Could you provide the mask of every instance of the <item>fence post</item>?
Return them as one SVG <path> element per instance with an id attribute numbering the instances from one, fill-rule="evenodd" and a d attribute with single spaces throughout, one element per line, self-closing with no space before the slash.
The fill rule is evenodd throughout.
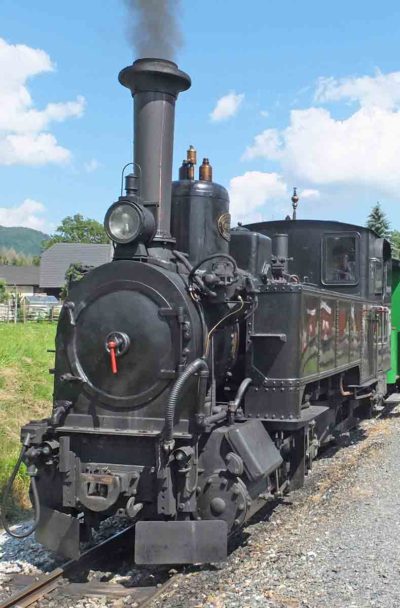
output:
<path id="1" fill-rule="evenodd" d="M 17 323 L 18 305 L 17 292 L 17 288 L 15 284 L 15 299 L 14 316 L 14 321 L 15 325 Z"/>

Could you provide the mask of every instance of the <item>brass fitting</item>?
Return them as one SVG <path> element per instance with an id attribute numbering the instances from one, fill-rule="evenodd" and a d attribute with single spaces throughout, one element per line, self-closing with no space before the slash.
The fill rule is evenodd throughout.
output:
<path id="1" fill-rule="evenodd" d="M 191 145 L 190 145 L 188 150 L 187 151 L 187 162 L 193 165 L 196 165 L 197 163 L 197 152 L 195 148 Z"/>
<path id="2" fill-rule="evenodd" d="M 199 169 L 199 180 L 212 182 L 212 167 L 209 162 L 209 158 L 204 158 L 202 164 Z"/>
<path id="3" fill-rule="evenodd" d="M 186 179 L 190 180 L 194 180 L 195 176 L 195 169 L 193 164 L 189 163 L 187 165 L 187 177 Z"/>
<path id="4" fill-rule="evenodd" d="M 179 170 L 179 180 L 194 180 L 195 176 L 195 172 L 194 167 L 197 162 L 197 153 L 195 148 L 191 144 L 187 151 L 187 158 L 182 163 L 182 165 Z"/>
<path id="5" fill-rule="evenodd" d="M 179 180 L 184 180 L 188 179 L 187 174 L 188 174 L 187 167 L 187 161 L 185 160 L 184 159 L 181 166 L 179 169 Z"/>

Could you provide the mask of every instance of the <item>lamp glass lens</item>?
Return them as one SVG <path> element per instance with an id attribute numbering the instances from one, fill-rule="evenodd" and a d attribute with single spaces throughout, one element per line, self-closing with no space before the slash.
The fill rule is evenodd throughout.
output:
<path id="1" fill-rule="evenodd" d="M 112 237 L 119 242 L 129 242 L 134 239 L 140 230 L 141 224 L 141 219 L 139 213 L 133 206 L 126 204 L 122 204 L 115 207 L 115 208 L 111 213 L 109 219 L 109 230 Z"/>

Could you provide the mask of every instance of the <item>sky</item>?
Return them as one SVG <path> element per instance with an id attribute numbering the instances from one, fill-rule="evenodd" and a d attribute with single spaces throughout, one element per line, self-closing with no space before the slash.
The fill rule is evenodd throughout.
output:
<path id="1" fill-rule="evenodd" d="M 379 200 L 394 229 L 400 229 L 400 3 L 394 1 L 344 0 L 328 3 L 315 0 L 250 0 L 246 3 L 238 0 L 181 0 L 177 16 L 184 40 L 176 58 L 179 67 L 190 74 L 193 87 L 179 96 L 176 108 L 174 176 L 190 143 L 198 149 L 198 158 L 209 157 L 216 181 L 230 190 L 232 219 L 244 222 L 284 218 L 290 212 L 292 188 L 296 186 L 300 195 L 298 218 L 333 219 L 363 225 L 372 206 Z M 102 221 L 109 205 L 120 195 L 121 168 L 132 159 L 132 100 L 129 92 L 118 84 L 118 72 L 137 57 L 128 33 L 133 20 L 122 0 L 70 0 L 66 3 L 47 0 L 0 0 L 0 226 L 26 226 L 52 233 L 63 217 L 77 213 Z"/>

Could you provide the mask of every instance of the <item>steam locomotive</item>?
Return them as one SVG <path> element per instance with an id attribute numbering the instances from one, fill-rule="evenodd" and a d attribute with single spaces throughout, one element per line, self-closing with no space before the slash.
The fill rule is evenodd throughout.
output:
<path id="1" fill-rule="evenodd" d="M 125 191 L 106 213 L 105 228 L 114 245 L 114 261 L 87 272 L 81 280 L 72 283 L 59 320 L 56 340 L 54 400 L 52 416 L 23 426 L 21 456 L 32 478 L 31 493 L 36 512 L 36 538 L 45 546 L 65 556 L 77 558 L 82 542 L 101 521 L 117 513 L 136 521 L 135 560 L 140 564 L 217 562 L 227 556 L 227 538 L 268 501 L 302 485 L 320 446 L 353 426 L 359 417 L 380 404 L 386 392 L 386 373 L 390 367 L 390 298 L 391 252 L 389 243 L 368 229 L 346 223 L 288 219 L 230 228 L 228 191 L 213 181 L 208 158 L 201 163 L 199 179 L 195 179 L 196 151 L 190 147 L 177 181 L 171 182 L 175 103 L 179 93 L 190 88 L 190 77 L 169 60 L 140 59 L 120 72 L 119 80 L 134 96 L 134 170 L 125 178 Z"/>

